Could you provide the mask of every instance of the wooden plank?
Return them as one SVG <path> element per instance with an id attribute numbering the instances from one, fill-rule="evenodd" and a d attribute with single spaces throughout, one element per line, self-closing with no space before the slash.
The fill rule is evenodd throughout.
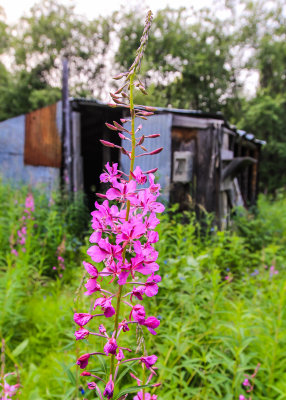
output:
<path id="1" fill-rule="evenodd" d="M 29 113 L 25 117 L 25 134 L 24 157 L 24 164 L 28 165 L 54 167 L 60 168 L 62 155 L 61 150 L 61 142 L 59 133 L 57 128 L 56 117 L 56 113 L 57 103 Z"/>
<path id="2" fill-rule="evenodd" d="M 81 135 L 80 116 L 80 112 L 72 112 L 72 134 L 73 144 L 72 142 L 73 147 L 72 151 L 73 155 L 73 191 L 83 190 L 83 164 L 81 152 Z"/>

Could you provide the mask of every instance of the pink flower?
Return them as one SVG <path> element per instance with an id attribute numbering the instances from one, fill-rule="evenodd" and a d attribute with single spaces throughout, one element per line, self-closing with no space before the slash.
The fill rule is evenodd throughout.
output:
<path id="1" fill-rule="evenodd" d="M 87 353 L 79 357 L 76 363 L 76 364 L 80 366 L 81 369 L 84 369 L 88 364 L 89 359 L 91 354 Z"/>
<path id="2" fill-rule="evenodd" d="M 83 261 L 84 268 L 86 269 L 86 270 L 92 277 L 97 278 L 98 276 L 98 272 L 97 268 L 90 263 Z"/>
<path id="3" fill-rule="evenodd" d="M 104 347 L 104 351 L 106 354 L 107 355 L 109 354 L 116 355 L 116 351 L 118 347 L 116 340 L 114 338 L 110 338 Z"/>
<path id="4" fill-rule="evenodd" d="M 83 328 L 81 328 L 81 329 L 75 332 L 75 334 L 76 340 L 80 340 L 85 338 L 89 335 L 89 331 Z"/>
<path id="5" fill-rule="evenodd" d="M 116 358 L 119 362 L 120 361 L 125 358 L 125 357 L 123 352 L 120 348 L 117 355 L 116 354 Z"/>
<path id="6" fill-rule="evenodd" d="M 151 355 L 153 356 L 142 357 L 140 358 L 142 363 L 144 363 L 147 369 L 150 369 L 156 362 L 158 357 L 155 355 Z"/>
<path id="7" fill-rule="evenodd" d="M 242 385 L 245 386 L 251 386 L 251 385 L 248 379 L 247 378 L 243 381 Z"/>
<path id="8" fill-rule="evenodd" d="M 154 329 L 158 327 L 160 325 L 160 321 L 156 318 L 154 316 L 150 316 L 145 320 L 144 324 L 150 332 L 151 333 L 154 335 L 156 335 L 157 334 Z"/>
<path id="9" fill-rule="evenodd" d="M 145 391 L 144 400 L 156 400 L 158 399 L 157 395 L 151 395 L 150 393 L 146 393 Z M 133 400 L 143 400 L 143 391 L 139 391 L 135 397 L 133 397 Z"/>
<path id="10" fill-rule="evenodd" d="M 145 287 L 144 286 L 140 286 L 138 287 L 134 287 L 131 294 L 130 299 L 132 302 L 132 297 L 135 296 L 139 301 L 143 300 L 143 296 L 141 295 L 143 295 L 145 291 Z"/>
<path id="11" fill-rule="evenodd" d="M 97 282 L 96 278 L 90 278 L 85 285 L 85 286 L 87 290 L 84 294 L 87 295 L 91 295 L 93 293 L 101 290 L 101 287 Z"/>
<path id="12" fill-rule="evenodd" d="M 104 391 L 103 394 L 103 395 L 109 399 L 111 399 L 113 396 L 114 388 L 114 384 L 112 380 L 113 379 L 110 379 L 106 386 Z"/>
<path id="13" fill-rule="evenodd" d="M 245 396 L 244 395 L 240 395 L 239 398 L 239 400 L 247 400 Z"/>
<path id="14" fill-rule="evenodd" d="M 133 206 L 137 201 L 136 186 L 136 182 L 133 180 L 129 181 L 131 182 L 126 182 L 120 183 L 116 181 L 112 181 L 113 187 L 107 190 L 106 195 L 107 199 L 112 200 L 118 200 L 119 202 L 123 202 L 129 200 Z"/>
<path id="15" fill-rule="evenodd" d="M 83 326 L 87 324 L 93 317 L 91 314 L 87 313 L 75 313 L 74 315 L 74 319 L 75 323 L 82 327 Z"/>
<path id="16" fill-rule="evenodd" d="M 30 212 L 34 212 L 34 199 L 32 194 L 31 193 L 27 195 L 25 202 L 25 208 L 29 210 Z"/>
<path id="17" fill-rule="evenodd" d="M 119 178 L 121 175 L 122 174 L 117 171 L 118 163 L 113 163 L 111 167 L 109 163 L 109 162 L 105 165 L 107 172 L 102 173 L 100 176 L 100 181 L 103 182 L 107 183 L 108 182 L 112 182 L 114 178 L 115 179 Z"/>
<path id="18" fill-rule="evenodd" d="M 134 320 L 140 324 L 144 324 L 145 320 L 145 310 L 143 305 L 137 304 L 132 309 L 131 314 Z"/>
<path id="19" fill-rule="evenodd" d="M 106 329 L 103 324 L 100 324 L 99 327 L 99 331 L 101 334 L 105 334 L 106 333 Z"/>
<path id="20" fill-rule="evenodd" d="M 103 297 L 95 300 L 94 306 L 93 310 L 94 309 L 98 306 L 100 306 L 104 313 L 105 317 L 110 318 L 108 317 L 112 317 L 115 313 L 115 310 L 113 306 L 111 304 L 111 300 L 107 298 Z"/>
<path id="21" fill-rule="evenodd" d="M 141 185 L 146 183 L 147 182 L 147 178 L 146 175 L 143 174 L 141 169 L 138 165 L 133 172 L 132 175 L 134 179 L 135 179 L 137 183 Z"/>
<path id="22" fill-rule="evenodd" d="M 146 230 L 146 228 L 144 224 L 139 221 L 134 222 L 132 223 L 128 222 L 124 222 L 121 227 L 121 234 L 118 234 L 116 240 L 116 244 L 123 242 L 123 247 L 124 247 L 128 244 L 132 244 L 133 241 L 138 239 L 142 236 L 143 236 Z"/>
<path id="23" fill-rule="evenodd" d="M 157 283 L 161 281 L 161 277 L 158 275 L 154 275 L 154 273 L 152 273 L 152 275 L 146 279 L 145 286 L 146 287 L 145 292 L 146 296 L 149 297 L 155 296 L 158 292 L 158 287 Z"/>
<path id="24" fill-rule="evenodd" d="M 101 239 L 98 243 L 98 246 L 94 246 L 90 247 L 87 251 L 87 253 L 92 259 L 94 261 L 98 263 L 102 261 L 107 259 L 107 262 L 110 263 L 116 258 L 118 260 L 122 258 L 121 256 L 122 250 L 121 246 L 109 244 L 108 238 L 105 239 Z"/>

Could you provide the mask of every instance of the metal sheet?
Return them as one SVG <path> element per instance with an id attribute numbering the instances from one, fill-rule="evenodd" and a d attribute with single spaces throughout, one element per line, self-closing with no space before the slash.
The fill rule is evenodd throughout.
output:
<path id="1" fill-rule="evenodd" d="M 9 119 L 0 123 L 0 154 L 23 154 L 24 150 L 25 124 L 25 117 L 26 116 L 22 115 L 17 117 Z"/>
<path id="2" fill-rule="evenodd" d="M 163 147 L 163 151 L 161 153 L 151 156 L 144 156 L 135 160 L 135 168 L 138 164 L 144 172 L 145 171 L 155 168 L 159 168 L 156 174 L 162 190 L 161 194 L 164 200 L 168 201 L 169 197 L 171 173 L 171 139 L 172 113 L 155 115 L 149 117 L 147 121 L 142 121 L 142 129 L 140 132 L 140 136 L 142 134 L 147 135 L 159 133 L 161 135 L 159 138 L 151 139 L 146 139 L 143 144 L 147 148 L 148 152 L 157 148 Z M 124 172 L 128 174 L 129 173 L 130 161 L 127 156 L 121 154 L 121 167 Z M 130 143 L 123 142 L 124 147 L 128 150 L 130 150 Z M 125 127 L 130 130 L 130 123 L 126 123 Z M 142 153 L 142 150 L 136 150 L 137 155 L 138 154 Z M 136 127 L 140 124 L 137 121 Z"/>
<path id="3" fill-rule="evenodd" d="M 26 115 L 25 132 L 24 163 L 29 165 L 53 167 L 60 168 L 61 164 L 61 141 L 57 126 L 57 104 L 54 104 L 32 112 Z"/>

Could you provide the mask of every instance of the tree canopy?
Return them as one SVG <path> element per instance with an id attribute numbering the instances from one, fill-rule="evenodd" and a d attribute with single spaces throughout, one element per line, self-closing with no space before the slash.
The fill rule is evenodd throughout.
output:
<path id="1" fill-rule="evenodd" d="M 241 128 L 250 131 L 268 143 L 263 152 L 263 161 L 261 167 L 262 179 L 266 189 L 272 191 L 286 183 L 285 167 L 286 155 L 285 122 L 286 56 L 286 7 L 282 1 L 246 0 L 229 0 L 220 4 L 221 8 L 219 13 L 211 7 L 199 10 L 166 8 L 156 12 L 142 70 L 142 74 L 149 89 L 149 96 L 138 95 L 137 101 L 141 104 L 146 104 L 213 111 L 222 111 L 227 119 Z M 33 7 L 14 27 L 6 23 L 4 10 L 0 9 L 0 120 L 55 102 L 61 98 L 61 65 L 63 56 L 68 58 L 70 70 L 70 91 L 73 96 L 92 96 L 103 100 L 110 83 L 114 63 L 124 71 L 129 67 L 139 43 L 144 13 L 139 4 L 133 9 L 121 9 L 108 17 L 89 20 L 77 14 L 73 6 L 54 0 L 44 0 Z M 254 70 L 259 77 L 259 84 L 251 99 L 246 95 L 244 77 L 248 74 L 252 75 Z"/>

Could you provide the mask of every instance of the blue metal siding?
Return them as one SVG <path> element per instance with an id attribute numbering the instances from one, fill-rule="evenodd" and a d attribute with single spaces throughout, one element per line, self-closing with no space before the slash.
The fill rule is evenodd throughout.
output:
<path id="1" fill-rule="evenodd" d="M 59 179 L 59 168 L 24 165 L 25 123 L 25 114 L 17 117 L 9 119 L 0 123 L 0 174 L 4 181 L 10 181 L 15 184 L 20 183 L 33 185 L 43 184 L 48 192 L 57 188 Z M 61 101 L 57 105 L 57 121 L 58 129 L 60 133 L 62 129 L 61 125 Z"/>
<path id="2" fill-rule="evenodd" d="M 172 117 L 172 113 L 167 113 L 165 114 L 153 115 L 145 121 L 141 119 L 142 129 L 137 136 L 145 135 L 158 134 L 162 135 L 158 138 L 152 139 L 146 139 L 142 145 L 150 151 L 154 150 L 157 148 L 163 147 L 163 151 L 161 153 L 151 156 L 144 156 L 135 160 L 135 168 L 138 164 L 144 172 L 154 168 L 158 168 L 156 175 L 161 186 L 162 191 L 161 192 L 163 198 L 167 201 L 169 200 L 169 195 L 171 176 L 171 139 Z M 130 159 L 126 156 L 121 154 L 121 168 L 125 173 L 129 173 Z M 123 143 L 125 149 L 130 150 L 130 143 L 125 141 Z M 140 148 L 136 148 L 136 154 L 139 154 L 143 152 Z M 130 130 L 131 128 L 130 123 L 126 123 L 125 127 Z M 137 120 L 136 128 L 139 124 Z"/>

